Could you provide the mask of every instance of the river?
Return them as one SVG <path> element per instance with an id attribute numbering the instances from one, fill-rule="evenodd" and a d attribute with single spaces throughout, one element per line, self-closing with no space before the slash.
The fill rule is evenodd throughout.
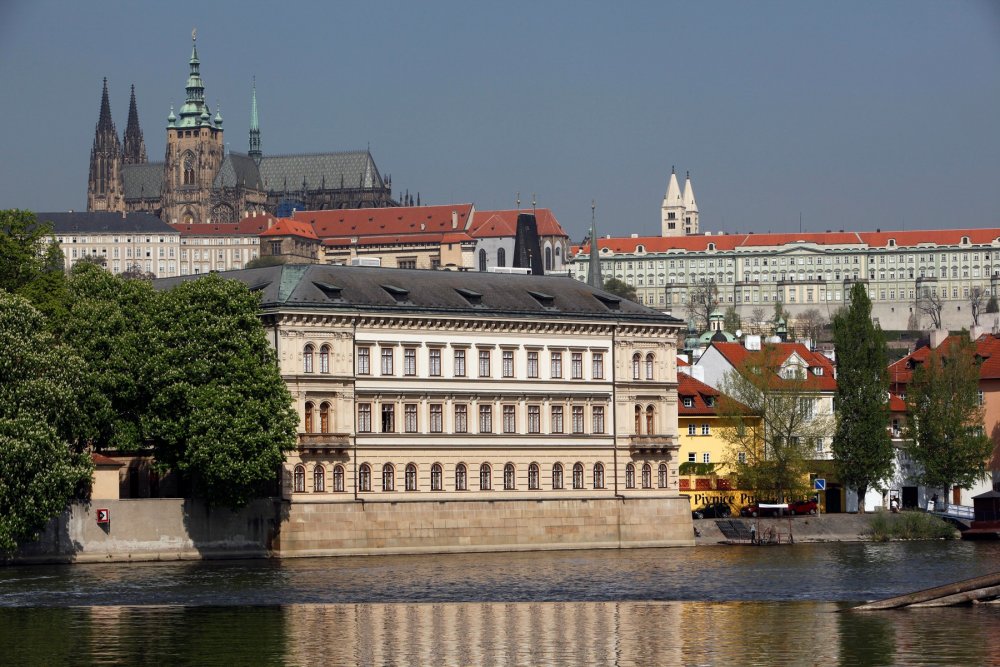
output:
<path id="1" fill-rule="evenodd" d="M 840 543 L 766 547 L 727 547 L 492 554 L 10 567 L 0 568 L 0 665 L 330 665 L 714 664 L 910 664 L 975 665 L 1000 664 L 1000 606 L 855 614 L 838 612 L 856 602 L 889 596 L 1000 570 L 1000 543 L 907 542 L 886 544 Z"/>

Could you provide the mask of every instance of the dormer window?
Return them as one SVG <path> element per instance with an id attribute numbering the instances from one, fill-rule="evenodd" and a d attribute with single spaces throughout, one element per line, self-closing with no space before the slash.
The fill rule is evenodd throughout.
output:
<path id="1" fill-rule="evenodd" d="M 817 376 L 822 376 L 824 373 L 824 369 L 821 367 L 813 367 L 813 374 Z"/>
<path id="2" fill-rule="evenodd" d="M 967 245 L 971 242 L 968 236 L 965 236 L 961 237 L 961 244 L 963 245 Z"/>
<path id="3" fill-rule="evenodd" d="M 636 249 L 636 253 L 638 254 L 642 254 L 646 252 L 644 246 L 640 244 L 641 245 L 637 245 Z"/>
<path id="4" fill-rule="evenodd" d="M 544 293 L 531 290 L 527 290 L 528 294 L 534 298 L 537 302 L 545 308 L 553 308 L 554 304 L 554 296 Z"/>
<path id="5" fill-rule="evenodd" d="M 896 247 L 896 243 L 895 239 L 889 239 L 888 242 L 888 247 L 892 248 Z"/>
<path id="6" fill-rule="evenodd" d="M 714 396 L 706 396 L 705 399 L 706 405 L 709 407 L 715 407 L 716 403 L 716 400 Z"/>
<path id="7" fill-rule="evenodd" d="M 714 251 L 716 248 L 715 244 L 713 243 L 709 243 L 707 249 L 709 251 Z"/>
<path id="8" fill-rule="evenodd" d="M 382 289 L 392 296 L 396 302 L 402 303 L 408 301 L 409 297 L 409 290 L 407 289 L 392 285 L 381 285 Z"/>
<path id="9" fill-rule="evenodd" d="M 455 291 L 467 300 L 472 306 L 478 306 L 482 305 L 482 294 L 466 288 L 456 288 Z"/>
<path id="10" fill-rule="evenodd" d="M 683 400 L 683 406 L 686 408 L 692 408 L 694 405 L 694 401 L 693 397 L 684 397 Z"/>

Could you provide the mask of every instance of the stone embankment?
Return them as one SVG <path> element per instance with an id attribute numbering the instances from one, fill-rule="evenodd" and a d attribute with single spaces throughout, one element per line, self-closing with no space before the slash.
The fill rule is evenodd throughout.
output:
<path id="1" fill-rule="evenodd" d="M 761 518 L 755 519 L 745 518 L 741 519 L 748 527 L 752 523 L 757 523 L 758 534 L 762 534 L 770 528 L 781 536 L 782 543 L 790 531 L 796 543 L 869 541 L 870 522 L 875 513 L 867 514 L 834 514 L 815 516 L 799 516 L 788 518 Z M 704 546 L 726 544 L 726 539 L 713 518 L 692 521 L 700 536 L 696 536 L 696 546 Z M 893 519 L 902 515 L 884 515 Z"/>

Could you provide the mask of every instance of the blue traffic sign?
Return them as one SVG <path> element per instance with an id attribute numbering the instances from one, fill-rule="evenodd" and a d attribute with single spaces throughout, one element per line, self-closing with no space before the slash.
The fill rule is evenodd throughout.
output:
<path id="1" fill-rule="evenodd" d="M 814 481 L 814 490 L 820 490 L 818 491 L 826 490 L 826 478 L 816 478 Z"/>

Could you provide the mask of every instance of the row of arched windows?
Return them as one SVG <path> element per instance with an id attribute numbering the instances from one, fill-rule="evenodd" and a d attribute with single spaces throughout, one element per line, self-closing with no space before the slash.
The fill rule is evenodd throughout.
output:
<path id="1" fill-rule="evenodd" d="M 635 417 L 635 435 L 653 435 L 656 433 L 655 424 L 655 411 L 654 407 L 651 403 L 644 408 L 640 405 L 636 405 L 634 409 Z M 642 429 L 645 425 L 645 430 Z"/>
<path id="2" fill-rule="evenodd" d="M 323 402 L 318 406 L 318 410 L 315 404 L 311 401 L 305 403 L 304 422 L 304 433 L 331 433 L 332 409 L 330 402 Z M 319 430 L 316 430 L 316 418 L 318 411 Z"/>
<path id="3" fill-rule="evenodd" d="M 312 344 L 307 344 L 303 350 L 303 373 L 312 373 L 316 372 L 314 363 L 316 355 L 315 346 Z M 329 345 L 324 344 L 320 347 L 318 357 L 319 367 L 318 372 L 323 373 L 330 373 L 330 354 L 331 350 Z"/>
<path id="4" fill-rule="evenodd" d="M 642 380 L 643 370 L 645 371 L 645 380 L 654 380 L 655 357 L 651 352 L 646 355 L 644 361 L 641 354 L 637 352 L 632 356 L 632 374 L 633 380 Z"/>
<path id="5" fill-rule="evenodd" d="M 386 492 L 396 491 L 396 470 L 394 465 L 386 462 L 381 469 L 381 491 Z M 365 462 L 358 469 L 358 491 L 371 493 L 373 485 L 373 467 Z M 469 471 L 467 464 L 459 463 L 454 468 L 454 489 L 459 492 L 468 490 Z M 417 465 L 409 462 L 404 469 L 403 490 L 408 491 L 418 491 Z M 493 490 L 493 472 L 491 464 L 485 462 L 479 466 L 479 491 Z M 326 468 L 318 463 L 312 470 L 312 492 L 326 492 Z M 443 465 L 435 462 L 430 469 L 430 491 L 444 491 Z M 293 473 L 293 492 L 304 493 L 306 489 L 307 472 L 304 464 L 297 464 Z M 577 462 L 572 466 L 570 483 L 572 489 L 585 489 L 585 471 L 583 463 Z M 506 463 L 503 469 L 503 490 L 517 490 L 516 466 L 512 463 Z M 551 489 L 556 490 L 567 488 L 562 463 L 554 463 L 551 469 Z M 605 489 L 605 466 L 601 463 L 595 463 L 592 470 L 591 482 L 594 489 Z M 540 465 L 532 462 L 528 467 L 528 490 L 540 490 Z M 337 463 L 333 467 L 332 492 L 344 492 L 344 467 Z M 636 489 L 636 465 L 630 462 L 625 466 L 625 486 L 629 489 Z M 652 489 L 652 465 L 644 462 L 641 468 L 641 488 Z M 666 488 L 668 483 L 667 465 L 662 463 L 658 467 L 658 488 Z"/>

